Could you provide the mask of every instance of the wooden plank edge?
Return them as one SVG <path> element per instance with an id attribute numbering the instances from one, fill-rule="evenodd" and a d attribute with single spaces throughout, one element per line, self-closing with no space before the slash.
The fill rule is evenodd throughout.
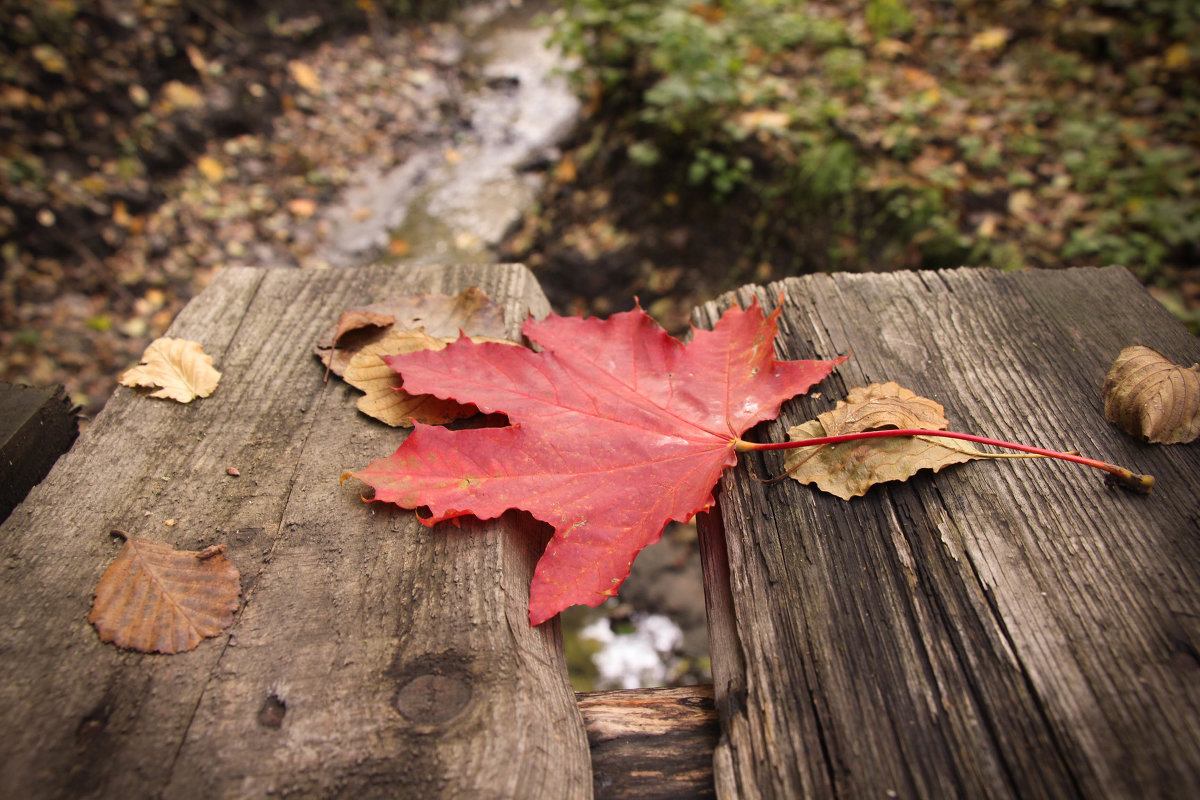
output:
<path id="1" fill-rule="evenodd" d="M 29 491 L 45 477 L 61 455 L 69 450 L 78 435 L 78 422 L 74 407 L 62 386 L 36 387 L 0 383 L 0 455 L 0 522 L 4 521 L 25 498 Z"/>
<path id="2" fill-rule="evenodd" d="M 720 733 L 711 684 L 676 688 L 660 688 L 584 693 L 576 695 L 591 750 L 594 792 L 596 798 L 635 798 L 639 800 L 667 800 L 671 798 L 710 798 L 716 796 L 713 778 L 713 753 Z"/>

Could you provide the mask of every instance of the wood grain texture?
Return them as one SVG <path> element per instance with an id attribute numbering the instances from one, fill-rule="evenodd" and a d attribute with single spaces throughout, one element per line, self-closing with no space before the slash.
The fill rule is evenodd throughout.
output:
<path id="1" fill-rule="evenodd" d="M 1200 360 L 1200 341 L 1191 336 L 1120 267 L 1005 274 L 975 270 L 806 277 L 736 293 L 743 305 L 753 295 L 770 308 L 784 292 L 780 356 L 790 358 L 853 356 L 809 396 L 787 404 L 778 421 L 755 429 L 761 440 L 782 441 L 787 428 L 828 409 L 850 387 L 889 379 L 944 404 L 953 429 L 1081 452 L 1157 476 L 1155 493 L 1144 497 L 1106 488 L 1097 473 L 1053 461 L 977 462 L 873 489 L 848 503 L 789 481 L 765 486 L 750 476 L 782 473 L 781 453 L 753 454 L 722 480 L 717 510 L 701 521 L 716 699 L 724 730 L 714 762 L 721 797 L 1191 797 L 1200 786 L 1200 447 L 1142 445 L 1105 422 L 1099 387 L 1122 346 L 1146 343 L 1184 365 Z M 698 311 L 699 324 L 710 325 L 732 296 Z"/>
<path id="2" fill-rule="evenodd" d="M 715 796 L 712 756 L 719 732 L 711 685 L 674 688 L 656 688 L 579 694 L 578 699 L 591 747 L 594 788 L 596 798 L 621 798 L 625 800 L 661 800 L 709 798 Z"/>
<path id="3" fill-rule="evenodd" d="M 505 305 L 512 334 L 528 312 L 545 314 L 548 304 L 527 269 L 508 266 L 308 271 L 228 269 L 175 320 L 169 335 L 200 341 L 225 376 L 213 396 L 186 406 L 149 399 L 122 387 L 73 449 L 7 522 L 0 537 L 6 568 L 0 587 L 7 623 L 0 627 L 0 796 L 215 797 L 590 797 L 591 783 L 586 735 L 561 659 L 557 622 L 531 629 L 526 618 L 529 579 L 547 532 L 527 516 L 425 529 L 411 513 L 360 501 L 361 485 L 339 485 L 338 475 L 392 451 L 406 434 L 364 417 L 353 407 L 357 392 L 334 379 L 327 383 L 310 347 L 346 307 L 414 291 L 456 293 L 474 284 Z M 192 550 L 223 542 L 242 575 L 243 605 L 230 631 L 176 657 L 144 656 L 102 645 L 86 620 L 93 585 L 117 552 L 112 527 Z"/>

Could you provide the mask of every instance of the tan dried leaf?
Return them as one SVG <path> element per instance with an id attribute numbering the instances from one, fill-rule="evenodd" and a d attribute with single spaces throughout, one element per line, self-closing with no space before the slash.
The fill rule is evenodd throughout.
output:
<path id="1" fill-rule="evenodd" d="M 288 63 L 288 70 L 291 77 L 299 86 L 309 93 L 316 94 L 320 92 L 321 88 L 321 81 L 315 70 L 311 66 L 304 62 L 297 60 L 293 60 Z"/>
<path id="2" fill-rule="evenodd" d="M 124 547 L 102 576 L 94 591 L 95 597 L 88 621 L 96 627 L 102 641 L 143 652 L 178 653 L 195 648 L 203 638 L 214 636 L 229 626 L 239 603 L 240 577 L 237 569 L 225 555 L 225 545 L 212 546 L 201 551 L 178 551 L 163 543 L 155 542 L 114 531 L 125 539 Z"/>
<path id="3" fill-rule="evenodd" d="M 449 400 L 443 400 L 430 395 L 412 395 L 401 389 L 402 377 L 383 361 L 382 356 L 414 352 L 418 350 L 440 350 L 445 348 L 449 340 L 435 339 L 418 330 L 388 331 L 384 338 L 361 349 L 351 358 L 343 375 L 344 381 L 367 393 L 357 401 L 358 410 L 391 426 L 411 427 L 415 421 L 431 424 L 441 424 L 476 414 L 477 409 Z"/>
<path id="4" fill-rule="evenodd" d="M 204 103 L 204 96 L 198 89 L 176 80 L 172 80 L 162 86 L 161 95 L 166 106 L 163 110 L 167 113 L 177 110 L 200 108 Z"/>
<path id="5" fill-rule="evenodd" d="M 204 353 L 201 345 L 194 341 L 169 338 L 160 338 L 151 343 L 142 356 L 140 365 L 127 370 L 120 378 L 121 385 L 133 387 L 161 387 L 151 397 L 170 399 L 186 404 L 197 397 L 208 397 L 217 387 L 222 374 L 213 367 L 213 358 Z"/>
<path id="6" fill-rule="evenodd" d="M 790 450 L 784 462 L 789 476 L 803 484 L 816 484 L 818 488 L 846 500 L 863 494 L 875 484 L 888 481 L 903 481 L 923 469 L 939 470 L 949 465 L 992 456 L 962 442 L 926 437 L 889 437 Z M 942 406 L 892 382 L 850 389 L 846 400 L 838 402 L 836 408 L 788 431 L 789 440 L 795 441 L 885 428 L 943 430 L 948 426 Z"/>
<path id="7" fill-rule="evenodd" d="M 393 325 L 396 318 L 390 314 L 382 314 L 363 309 L 356 309 L 344 312 L 339 319 L 334 339 L 335 341 L 339 340 L 349 332 L 371 327 L 387 328 Z"/>
<path id="8" fill-rule="evenodd" d="M 923 469 L 939 470 L 949 465 L 992 456 L 981 452 L 966 443 L 925 437 L 877 438 L 789 451 L 785 463 L 791 477 L 803 484 L 816 484 L 818 488 L 846 500 L 863 494 L 877 483 L 905 480 Z M 829 435 L 819 421 L 813 420 L 788 430 L 789 439 L 793 441 Z"/>
<path id="9" fill-rule="evenodd" d="M 844 401 L 839 401 L 836 408 L 818 416 L 825 429 L 832 435 L 890 428 L 944 430 L 949 426 L 944 414 L 944 407 L 932 400 L 919 396 L 894 382 L 851 388 Z"/>
<path id="10" fill-rule="evenodd" d="M 384 337 L 388 331 L 385 326 L 366 320 L 392 318 L 392 327 L 399 330 L 423 328 L 426 334 L 435 338 L 456 338 L 460 330 L 468 335 L 499 338 L 505 335 L 504 309 L 477 287 L 471 287 L 456 296 L 437 294 L 416 294 L 397 297 L 361 307 L 347 309 L 339 320 L 315 345 L 314 354 L 334 373 L 341 376 L 353 355 L 361 348 Z M 363 325 L 343 325 L 348 320 L 363 321 Z"/>
<path id="11" fill-rule="evenodd" d="M 1153 443 L 1188 443 L 1200 437 L 1200 364 L 1187 368 L 1174 364 L 1154 349 L 1140 345 L 1123 348 L 1105 378 L 1102 389 L 1106 418 L 1129 434 Z"/>

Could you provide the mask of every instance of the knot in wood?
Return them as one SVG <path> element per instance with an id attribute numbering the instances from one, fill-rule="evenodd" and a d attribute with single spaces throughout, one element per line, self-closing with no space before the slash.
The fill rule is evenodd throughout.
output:
<path id="1" fill-rule="evenodd" d="M 414 724 L 423 725 L 438 725 L 448 722 L 458 715 L 469 703 L 472 693 L 470 682 L 461 674 L 424 673 L 416 676 L 400 687 L 395 696 L 395 706 L 402 716 Z"/>

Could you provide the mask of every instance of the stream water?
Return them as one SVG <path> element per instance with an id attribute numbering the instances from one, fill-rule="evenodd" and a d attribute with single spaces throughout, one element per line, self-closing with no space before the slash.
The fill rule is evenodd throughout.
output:
<path id="1" fill-rule="evenodd" d="M 478 80 L 460 100 L 464 120 L 454 140 L 428 143 L 395 168 L 379 173 L 364 172 L 328 215 L 331 233 L 322 256 L 332 266 L 350 266 L 385 259 L 395 263 L 495 263 L 496 249 L 504 235 L 535 199 L 545 173 L 533 168 L 555 158 L 557 145 L 579 120 L 580 104 L 564 77 L 571 65 L 546 44 L 547 30 L 535 24 L 543 4 L 527 2 L 519 6 L 484 4 L 470 9 L 448 35 L 463 37 L 444 49 L 458 51 Z M 427 91 L 449 94 L 451 87 L 432 85 Z"/>

